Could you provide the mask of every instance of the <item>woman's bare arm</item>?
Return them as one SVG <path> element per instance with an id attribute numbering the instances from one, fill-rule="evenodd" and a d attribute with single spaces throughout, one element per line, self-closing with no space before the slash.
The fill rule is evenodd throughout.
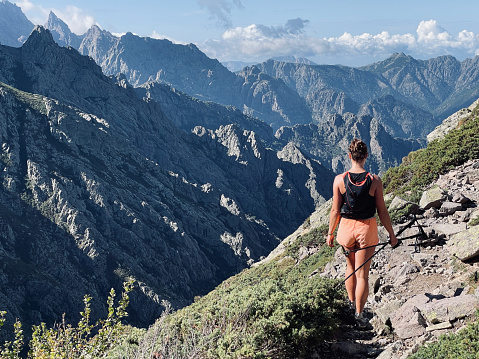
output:
<path id="1" fill-rule="evenodd" d="M 336 176 L 333 185 L 333 201 L 330 214 L 329 223 L 329 228 L 327 238 L 327 243 L 330 247 L 334 247 L 334 237 L 333 233 L 337 226 L 340 220 L 340 209 L 342 205 L 342 196 L 340 190 L 340 185 L 342 182 L 342 176 Z"/>
<path id="2" fill-rule="evenodd" d="M 375 177 L 376 187 L 374 193 L 376 206 L 378 215 L 381 222 L 389 234 L 390 239 L 390 243 L 393 247 L 397 245 L 398 241 L 394 232 L 389 214 L 385 204 L 383 190 L 383 185 L 381 179 L 377 176 L 373 176 Z"/>

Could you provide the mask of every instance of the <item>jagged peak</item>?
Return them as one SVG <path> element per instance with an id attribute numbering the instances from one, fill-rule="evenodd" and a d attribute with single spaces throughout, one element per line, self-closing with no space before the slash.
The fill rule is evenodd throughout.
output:
<path id="1" fill-rule="evenodd" d="M 303 164 L 308 160 L 307 158 L 294 142 L 291 141 L 286 144 L 281 151 L 278 151 L 277 155 L 280 159 L 296 164 Z"/>
<path id="2" fill-rule="evenodd" d="M 6 0 L 2 0 L 1 3 L 2 5 L 7 6 L 11 8 L 15 8 L 15 9 L 20 11 L 21 13 L 21 8 L 17 5 L 15 3 L 11 3 L 11 2 Z"/>
<path id="3" fill-rule="evenodd" d="M 96 24 L 93 24 L 89 29 L 87 32 L 87 34 L 108 34 L 112 36 L 114 36 L 111 33 L 106 30 L 101 29 L 101 27 Z"/>
<path id="4" fill-rule="evenodd" d="M 70 32 L 69 26 L 52 11 L 50 11 L 48 19 L 46 24 L 45 27 L 50 30 L 50 29 L 54 29 L 58 30 L 59 27 L 64 32 Z"/>
<path id="5" fill-rule="evenodd" d="M 43 46 L 50 44 L 55 44 L 55 42 L 52 35 L 50 31 L 43 26 L 41 25 L 36 25 L 32 31 L 30 35 L 24 45 L 23 44 L 24 47 L 37 46 L 37 44 L 41 44 Z"/>
<path id="6" fill-rule="evenodd" d="M 48 18 L 48 21 L 53 20 L 58 21 L 56 20 L 60 20 L 59 19 L 53 11 L 50 11 Z"/>

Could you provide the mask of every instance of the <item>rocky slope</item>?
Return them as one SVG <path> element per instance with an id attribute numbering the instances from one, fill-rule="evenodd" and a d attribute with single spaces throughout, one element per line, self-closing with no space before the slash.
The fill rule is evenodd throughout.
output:
<path id="1" fill-rule="evenodd" d="M 391 136 L 399 138 L 424 138 L 430 133 L 437 121 L 431 113 L 411 105 L 397 100 L 391 95 L 386 95 L 381 97 L 373 99 L 362 105 L 358 112 L 358 116 L 368 115 L 378 120 L 379 122 Z"/>
<path id="2" fill-rule="evenodd" d="M 0 46 L 0 58 L 3 65 L 0 70 L 0 125 L 2 178 L 0 192 L 1 223 L 0 254 L 3 263 L 0 272 L 0 306 L 8 311 L 8 322 L 19 317 L 27 328 L 31 323 L 60 321 L 63 313 L 73 316 L 81 310 L 83 294 L 93 295 L 97 309 L 104 309 L 105 298 L 110 287 L 118 288 L 126 278 L 135 277 L 139 288 L 132 297 L 132 322 L 141 327 L 155 320 L 161 311 L 161 299 L 167 299 L 177 307 L 190 303 L 195 295 L 205 293 L 222 280 L 265 255 L 330 195 L 328 186 L 333 174 L 302 154 L 295 146 L 289 145 L 279 152 L 266 148 L 253 131 L 244 130 L 233 124 L 216 127 L 196 127 L 193 134 L 182 131 L 168 118 L 176 116 L 171 109 L 166 116 L 157 101 L 142 101 L 131 87 L 117 85 L 122 82 L 105 76 L 91 58 L 80 55 L 75 49 L 58 47 L 48 31 L 38 26 L 21 48 Z M 201 104 L 197 113 L 213 117 L 206 104 Z M 239 114 L 232 112 L 230 118 L 239 118 Z"/>
<path id="3" fill-rule="evenodd" d="M 416 215 L 428 238 L 420 238 L 417 246 L 414 238 L 404 241 L 394 250 L 388 245 L 373 258 L 370 274 L 370 292 L 365 310 L 366 315 L 370 320 L 370 326 L 365 330 L 358 330 L 354 324 L 354 320 L 345 318 L 334 339 L 318 348 L 312 358 L 351 358 L 406 359 L 422 345 L 436 341 L 440 335 L 458 331 L 476 317 L 476 312 L 479 307 L 479 294 L 477 274 L 479 269 L 479 237 L 477 205 L 479 201 L 479 160 L 474 160 L 458 167 L 444 175 L 425 191 L 421 203 L 411 210 L 423 213 Z M 328 223 L 330 205 L 328 201 L 319 209 L 294 233 L 283 241 L 260 265 L 282 254 L 289 245 L 313 229 Z M 342 250 L 338 248 L 334 261 L 328 264 L 322 273 L 311 273 L 311 278 L 318 276 L 341 279 L 345 272 L 345 262 Z M 301 247 L 299 251 L 298 260 L 303 260 L 318 252 L 318 248 Z M 390 212 L 405 206 L 405 202 L 397 198 L 390 205 Z M 415 225 L 402 233 L 401 237 L 417 234 L 420 229 Z M 388 241 L 387 233 L 380 227 L 380 243 Z M 393 226 L 396 232 L 406 226 L 407 222 Z"/>
<path id="4" fill-rule="evenodd" d="M 367 143 L 370 150 L 370 156 L 367 163 L 368 170 L 374 173 L 382 172 L 388 168 L 399 164 L 402 158 L 412 151 L 420 148 L 424 145 L 424 141 L 416 140 L 406 140 L 399 138 L 393 138 L 384 128 L 377 119 L 366 115 L 360 117 L 349 113 L 342 115 L 333 115 L 326 121 L 320 124 L 298 125 L 292 127 L 284 126 L 279 129 L 275 135 L 280 140 L 294 143 L 300 148 L 310 153 L 322 162 L 324 166 L 330 168 L 336 173 L 340 173 L 347 169 L 350 162 L 348 155 L 348 146 L 354 137 L 360 138 Z"/>
<path id="5" fill-rule="evenodd" d="M 6 0 L 2 0 L 0 3 L 0 22 L 1 26 L 0 35 L 0 44 L 9 46 L 18 47 L 22 45 L 29 35 L 34 27 L 33 23 L 28 19 L 18 6 Z"/>
<path id="6" fill-rule="evenodd" d="M 479 161 L 477 157 L 446 172 L 423 190 L 418 204 L 408 202 L 392 195 L 385 196 L 392 217 L 400 220 L 394 225 L 395 233 L 402 232 L 397 238 L 405 238 L 395 250 L 387 244 L 388 238 L 385 230 L 380 228 L 380 243 L 387 243 L 372 260 L 369 295 L 365 311 L 370 323 L 366 330 L 357 330 L 351 316 L 345 316 L 342 323 L 333 340 L 316 349 L 315 358 L 352 358 L 406 359 L 424 344 L 435 342 L 441 334 L 458 332 L 470 322 L 477 320 L 476 314 L 479 307 L 479 282 L 478 277 L 479 261 L 479 221 Z M 261 264 L 283 255 L 305 235 L 314 230 L 328 225 L 330 206 L 329 200 L 319 209 L 294 233 L 283 241 Z M 445 130 L 437 131 L 434 140 L 441 141 L 445 133 L 451 129 L 451 121 L 456 120 L 454 127 L 458 127 L 466 119 L 477 126 L 476 101 L 471 107 L 460 111 L 444 122 Z M 327 265 L 324 270 L 311 273 L 311 278 L 317 276 L 340 279 L 344 278 L 345 262 L 342 250 L 338 248 L 334 260 Z M 297 253 L 298 262 L 317 253 L 321 249 L 313 245 L 300 247 Z M 455 137 L 449 136 L 445 141 L 455 148 L 461 148 L 461 132 Z"/>

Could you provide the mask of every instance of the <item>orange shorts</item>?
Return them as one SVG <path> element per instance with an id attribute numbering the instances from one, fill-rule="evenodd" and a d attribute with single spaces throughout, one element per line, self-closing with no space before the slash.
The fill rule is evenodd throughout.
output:
<path id="1" fill-rule="evenodd" d="M 361 248 L 378 244 L 379 241 L 378 234 L 377 222 L 375 217 L 364 220 L 350 219 L 342 217 L 339 226 L 337 234 L 337 240 L 339 244 L 348 249 Z"/>

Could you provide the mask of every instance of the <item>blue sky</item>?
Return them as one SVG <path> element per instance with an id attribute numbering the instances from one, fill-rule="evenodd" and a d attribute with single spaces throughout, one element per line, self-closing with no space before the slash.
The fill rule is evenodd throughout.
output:
<path id="1" fill-rule="evenodd" d="M 325 1 L 319 0 L 297 0 L 293 1 L 269 0 L 139 0 L 132 1 L 108 0 L 22 0 L 14 1 L 34 24 L 44 24 L 51 10 L 71 27 L 76 34 L 83 34 L 93 23 L 115 34 L 130 32 L 143 36 L 168 39 L 178 43 L 194 43 L 210 57 L 223 61 L 259 62 L 275 56 L 289 56 L 306 57 L 320 64 L 342 64 L 352 66 L 360 66 L 384 59 L 396 52 L 403 52 L 419 59 L 426 59 L 442 55 L 450 54 L 461 60 L 479 55 L 479 1 L 409 0 L 394 1 L 362 0 Z"/>

